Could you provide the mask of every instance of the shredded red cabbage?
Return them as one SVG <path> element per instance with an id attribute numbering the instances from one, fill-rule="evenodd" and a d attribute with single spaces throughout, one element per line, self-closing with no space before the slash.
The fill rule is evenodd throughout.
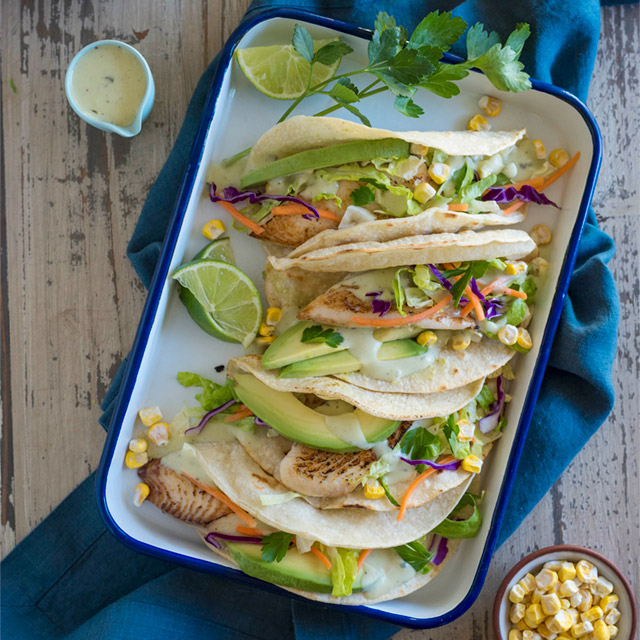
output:
<path id="1" fill-rule="evenodd" d="M 381 317 L 388 313 L 391 308 L 391 301 L 383 300 L 376 298 L 372 300 L 372 309 L 373 313 L 377 314 Z"/>
<path id="2" fill-rule="evenodd" d="M 369 292 L 365 294 L 365 297 L 376 297 L 380 295 L 384 292 L 380 291 L 376 291 L 378 292 Z"/>
<path id="3" fill-rule="evenodd" d="M 430 460 L 414 460 L 407 458 L 401 456 L 400 459 L 409 464 L 413 466 L 422 465 L 420 464 L 426 465 L 438 470 L 456 470 L 460 466 L 461 462 L 460 460 L 455 460 L 451 462 L 443 464 L 439 464 Z"/>
<path id="4" fill-rule="evenodd" d="M 505 395 L 502 376 L 501 375 L 496 379 L 497 389 L 497 400 L 491 405 L 489 414 L 479 420 L 478 427 L 482 433 L 489 433 L 497 428 L 504 405 Z"/>
<path id="5" fill-rule="evenodd" d="M 487 319 L 495 317 L 502 316 L 504 304 L 498 298 L 493 298 L 488 300 L 485 299 L 485 315 Z"/>
<path id="6" fill-rule="evenodd" d="M 472 277 L 470 280 L 470 287 L 472 291 L 478 298 L 481 302 L 485 302 L 485 298 L 478 288 L 476 280 Z"/>
<path id="7" fill-rule="evenodd" d="M 231 535 L 215 532 L 210 532 L 205 537 L 206 542 L 219 549 L 223 546 L 219 543 L 218 539 L 227 541 L 238 542 L 253 544 L 262 544 L 262 537 L 254 536 Z"/>
<path id="8" fill-rule="evenodd" d="M 249 191 L 240 192 L 239 190 L 232 186 L 224 188 L 221 196 L 216 193 L 217 189 L 215 183 L 211 183 L 210 192 L 210 198 L 212 202 L 226 202 L 233 204 L 246 200 L 251 204 L 259 203 L 265 200 L 272 200 L 280 202 L 294 202 L 302 205 L 308 209 L 312 215 L 303 213 L 303 217 L 310 219 L 313 217 L 320 218 L 318 211 L 311 205 L 300 198 L 293 196 L 261 194 L 257 192 Z"/>
<path id="9" fill-rule="evenodd" d="M 212 410 L 205 414 L 197 426 L 185 430 L 184 435 L 188 434 L 195 431 L 195 436 L 199 434 L 209 420 L 215 415 L 225 410 L 237 402 L 233 399 L 229 401 Z"/>
<path id="10" fill-rule="evenodd" d="M 532 202 L 543 205 L 551 205 L 560 210 L 560 207 L 530 185 L 524 185 L 519 190 L 514 187 L 491 187 L 480 199 L 484 201 L 494 201 L 498 203 L 508 203 L 517 199 L 526 202 Z"/>
<path id="11" fill-rule="evenodd" d="M 265 422 L 257 416 L 254 416 L 254 424 L 258 426 L 261 426 L 266 427 L 272 429 L 271 425 Z"/>
<path id="12" fill-rule="evenodd" d="M 432 565 L 438 566 L 442 563 L 446 556 L 448 552 L 447 538 L 441 537 L 438 543 L 436 555 L 434 557 L 431 561 Z"/>
<path id="13" fill-rule="evenodd" d="M 447 291 L 450 291 L 453 285 L 451 284 L 433 264 L 426 264 L 436 278 Z M 459 304 L 463 306 L 470 302 L 465 298 L 461 296 Z"/>

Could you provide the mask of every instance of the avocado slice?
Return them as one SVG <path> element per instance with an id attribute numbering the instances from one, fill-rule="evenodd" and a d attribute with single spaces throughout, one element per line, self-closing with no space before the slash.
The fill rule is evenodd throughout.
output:
<path id="1" fill-rule="evenodd" d="M 235 383 L 235 392 L 240 400 L 256 415 L 285 437 L 314 448 L 339 453 L 355 451 L 360 449 L 337 437 L 327 426 L 326 416 L 308 407 L 298 400 L 293 393 L 273 390 L 250 374 L 236 374 L 234 379 Z M 363 434 L 368 442 L 373 443 L 384 440 L 397 429 L 399 422 L 372 416 L 357 409 L 348 416 L 357 416 Z"/>
<path id="2" fill-rule="evenodd" d="M 318 593 L 331 593 L 332 589 L 330 570 L 312 553 L 300 554 L 296 548 L 289 549 L 282 561 L 269 563 L 261 559 L 261 545 L 231 542 L 227 542 L 227 547 L 231 554 L 233 559 L 244 573 L 273 584 Z M 361 591 L 362 572 L 358 572 L 352 588 L 354 592 Z"/>
<path id="3" fill-rule="evenodd" d="M 414 338 L 421 333 L 425 329 L 412 327 L 390 327 L 388 328 L 381 328 L 373 331 L 373 337 L 377 340 L 384 342 L 407 338 Z"/>
<path id="4" fill-rule="evenodd" d="M 290 327 L 279 336 L 275 340 L 264 353 L 262 359 L 262 366 L 266 369 L 279 368 L 295 362 L 346 350 L 347 346 L 343 343 L 337 347 L 331 347 L 324 343 L 304 343 L 300 340 L 305 329 L 315 325 L 311 322 L 300 322 Z"/>
<path id="5" fill-rule="evenodd" d="M 332 353 L 322 356 L 293 362 L 282 368 L 277 376 L 281 378 L 313 377 L 358 371 L 362 366 L 359 360 L 348 351 L 337 353 Z M 406 339 L 383 342 L 378 351 L 377 357 L 378 361 L 389 361 L 422 355 L 428 351 L 428 347 L 419 345 L 415 340 Z"/>
<path id="6" fill-rule="evenodd" d="M 403 140 L 391 138 L 374 140 L 361 140 L 315 149 L 308 150 L 277 160 L 262 167 L 249 172 L 241 178 L 241 187 L 245 188 L 264 183 L 272 179 L 305 171 L 370 160 L 376 158 L 405 158 L 409 156 L 410 150 L 410 144 Z"/>

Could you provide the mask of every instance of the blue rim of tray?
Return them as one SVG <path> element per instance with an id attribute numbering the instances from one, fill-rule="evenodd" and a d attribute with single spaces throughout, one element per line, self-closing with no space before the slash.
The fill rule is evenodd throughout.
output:
<path id="1" fill-rule="evenodd" d="M 243 22 L 233 33 L 222 50 L 202 114 L 199 126 L 142 314 L 109 429 L 98 472 L 96 493 L 99 511 L 108 528 L 123 544 L 141 553 L 196 569 L 210 572 L 276 593 L 308 601 L 279 587 L 244 574 L 239 570 L 171 551 L 139 541 L 122 530 L 109 511 L 106 496 L 106 483 L 120 429 L 130 400 L 148 340 L 182 223 L 202 158 L 207 135 L 212 122 L 224 76 L 232 60 L 235 48 L 245 34 L 262 22 L 275 18 L 282 18 L 303 21 L 366 39 L 371 39 L 371 31 L 347 23 L 297 9 L 275 9 L 256 14 Z M 433 628 L 449 623 L 469 609 L 480 593 L 495 546 L 539 391 L 568 288 L 588 210 L 593 194 L 602 156 L 602 141 L 598 125 L 587 107 L 574 95 L 551 84 L 532 79 L 532 89 L 557 97 L 572 106 L 585 121 L 593 140 L 593 156 L 578 214 L 569 242 L 535 366 L 523 407 L 483 551 L 471 587 L 461 602 L 445 614 L 428 618 L 419 618 L 391 613 L 367 606 L 327 605 L 401 626 L 416 628 Z M 445 54 L 445 62 L 459 62 L 456 56 Z"/>

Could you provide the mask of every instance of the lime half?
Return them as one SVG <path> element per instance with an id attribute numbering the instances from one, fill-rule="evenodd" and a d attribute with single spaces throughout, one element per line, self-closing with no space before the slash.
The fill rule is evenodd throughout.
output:
<path id="1" fill-rule="evenodd" d="M 217 260 L 204 259 L 193 261 L 179 267 L 172 276 L 180 285 L 179 296 L 194 321 L 207 333 L 219 339 L 229 342 L 240 342 L 246 348 L 254 338 L 261 323 L 262 309 L 259 294 L 250 278 L 235 266 Z"/>
<path id="2" fill-rule="evenodd" d="M 236 51 L 236 60 L 247 79 L 260 91 L 269 97 L 282 100 L 289 100 L 298 98 L 303 94 L 307 87 L 310 66 L 308 61 L 298 54 L 291 45 L 273 45 L 273 46 L 245 48 Z M 330 79 L 335 73 L 340 63 L 339 59 L 334 65 L 329 66 L 318 63 L 314 64 L 311 82 L 312 86 Z M 314 41 L 314 51 L 328 43 L 331 39 Z"/>
<path id="3" fill-rule="evenodd" d="M 235 258 L 229 237 L 223 237 L 212 241 L 212 242 L 203 248 L 199 253 L 194 256 L 193 260 L 208 259 L 224 262 L 231 265 L 235 265 Z"/>

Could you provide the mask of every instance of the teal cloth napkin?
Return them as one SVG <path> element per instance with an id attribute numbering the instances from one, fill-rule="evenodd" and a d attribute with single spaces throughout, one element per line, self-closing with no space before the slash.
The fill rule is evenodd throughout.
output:
<path id="1" fill-rule="evenodd" d="M 136 639 L 146 637 L 160 640 L 174 638 L 354 639 L 363 638 L 374 640 L 390 637 L 399 628 L 338 610 L 255 589 L 236 582 L 193 571 L 135 553 L 119 544 L 106 530 L 96 509 L 93 474 L 83 483 L 2 562 L 1 625 L 6 638 Z M 598 228 L 592 210 L 584 230 L 570 289 L 497 544 L 501 544 L 533 508 L 607 416 L 614 402 L 610 373 L 615 352 L 619 309 L 615 285 L 606 265 L 614 251 L 613 241 Z M 370 28 L 378 10 L 388 10 L 409 30 L 431 9 L 452 10 L 471 24 L 479 20 L 505 37 L 517 22 L 528 21 L 533 29 L 522 59 L 532 77 L 559 85 L 585 100 L 597 47 L 600 5 L 594 0 L 571 4 L 560 0 L 428 1 L 332 0 L 255 1 L 247 15 L 267 9 L 288 6 L 312 11 Z M 214 60 L 197 85 L 176 144 L 149 194 L 127 253 L 145 286 L 149 287 L 216 64 Z M 108 427 L 123 374 L 123 364 L 103 402 L 102 426 Z M 558 425 L 563 429 L 562 443 L 557 442 Z"/>

